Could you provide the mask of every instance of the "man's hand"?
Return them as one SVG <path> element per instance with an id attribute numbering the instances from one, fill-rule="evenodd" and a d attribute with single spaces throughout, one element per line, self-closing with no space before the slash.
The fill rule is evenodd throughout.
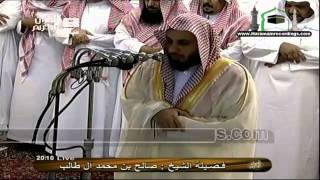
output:
<path id="1" fill-rule="evenodd" d="M 72 45 L 70 46 L 75 47 L 80 44 L 86 44 L 90 42 L 90 40 L 88 36 L 88 35 L 92 35 L 93 34 L 88 31 L 83 29 L 77 28 L 75 28 L 71 31 L 77 33 L 72 36 Z"/>
<path id="2" fill-rule="evenodd" d="M 36 25 L 35 20 L 35 18 L 24 18 L 24 20 L 23 18 L 21 22 L 22 26 L 23 26 L 27 28 L 31 28 L 32 30 L 33 26 L 35 26 Z"/>
<path id="3" fill-rule="evenodd" d="M 7 15 L 3 14 L 0 13 L 0 25 L 6 25 L 7 23 L 7 21 L 9 18 Z"/>
<path id="4" fill-rule="evenodd" d="M 71 30 L 73 31 L 71 32 L 81 34 L 92 35 L 90 36 L 94 35 L 90 32 L 84 29 L 82 29 L 78 27 L 75 28 Z"/>
<path id="5" fill-rule="evenodd" d="M 85 34 L 76 34 L 72 36 L 72 42 L 71 46 L 74 47 L 75 47 L 80 44 L 86 44 L 90 42 L 90 41 L 89 37 Z"/>
<path id="6" fill-rule="evenodd" d="M 152 119 L 160 128 L 163 128 L 167 130 L 166 128 L 179 128 L 177 129 L 172 129 L 173 131 L 176 130 L 180 130 L 184 128 L 184 124 L 183 124 L 180 122 L 178 117 L 181 116 L 191 117 L 191 116 L 188 112 L 175 108 L 168 108 L 170 109 L 165 109 L 158 112 Z"/>
<path id="7" fill-rule="evenodd" d="M 161 47 L 155 48 L 145 45 L 141 47 L 139 52 L 143 52 L 149 54 L 155 53 L 160 51 L 163 49 Z"/>
<path id="8" fill-rule="evenodd" d="M 305 55 L 301 52 L 301 48 L 293 44 L 287 43 L 285 42 L 281 44 L 279 51 L 278 59 L 277 60 L 277 64 L 279 64 L 285 62 L 290 62 L 297 63 L 297 64 L 303 61 L 306 61 L 306 59 Z M 270 67 L 274 66 L 274 64 L 266 63 L 267 66 Z"/>
<path id="9" fill-rule="evenodd" d="M 301 51 L 301 48 L 293 44 L 287 43 L 285 42 L 281 44 L 279 51 L 280 55 L 283 59 L 283 60 L 287 60 L 287 61 L 295 63 L 299 63 L 303 61 L 306 61 L 306 57 L 304 55 Z"/>

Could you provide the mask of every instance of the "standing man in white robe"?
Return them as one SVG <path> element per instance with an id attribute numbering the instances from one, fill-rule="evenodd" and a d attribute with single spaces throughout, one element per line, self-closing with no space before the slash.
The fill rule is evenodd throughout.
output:
<path id="1" fill-rule="evenodd" d="M 51 87 L 51 83 L 55 76 L 60 72 L 64 46 L 59 43 L 51 36 L 53 32 L 55 21 L 61 18 L 61 10 L 68 4 L 66 1 L 54 0 L 47 1 L 35 0 L 22 0 L 22 20 L 19 21 L 17 27 L 17 32 L 23 35 L 22 36 L 19 46 L 19 67 L 17 68 L 10 113 L 10 121 L 8 134 L 8 138 L 20 142 L 31 143 L 33 133 L 38 119 L 47 102 L 48 93 Z M 48 27 L 46 31 L 33 31 L 36 17 L 43 20 L 42 25 L 46 25 Z M 52 118 L 52 112 L 53 108 L 50 108 L 51 114 L 48 113 L 44 118 L 41 128 L 45 129 Z M 42 131 L 38 134 L 37 144 L 42 144 Z"/>
<path id="2" fill-rule="evenodd" d="M 75 51 L 80 48 L 87 47 L 91 47 L 100 49 L 109 48 L 114 48 L 113 39 L 114 41 L 114 31 L 123 16 L 131 10 L 132 6 L 128 0 L 80 0 L 76 1 L 72 1 L 64 13 L 67 18 L 76 18 L 79 23 L 72 27 L 64 27 L 58 30 L 60 35 L 65 34 L 65 37 L 57 35 L 56 39 L 68 46 L 65 48 L 63 65 L 65 69 L 70 67 L 71 61 Z M 100 82 L 94 84 L 93 115 L 93 126 L 92 137 L 95 143 L 92 152 L 92 157 L 105 157 L 114 156 L 116 147 L 113 143 L 108 144 L 111 140 L 116 141 L 120 139 L 120 132 L 121 116 L 117 110 L 121 103 L 117 101 L 121 91 L 118 90 L 118 85 L 120 70 L 116 68 L 104 68 Z M 58 144 L 58 148 L 83 145 L 83 142 L 86 138 L 86 134 L 88 115 L 88 87 L 76 99 L 59 117 Z M 76 79 L 70 79 L 65 93 L 61 95 L 60 106 L 61 110 L 65 106 L 80 88 L 74 89 L 69 88 Z M 57 156 L 82 157 L 82 153 L 81 149 L 69 149 L 71 150 L 57 151 Z M 80 61 L 89 61 L 89 57 L 85 57 Z M 79 86 L 79 82 L 72 85 Z"/>
<path id="3" fill-rule="evenodd" d="M 266 143 L 257 143 L 256 156 L 268 158 L 272 161 L 272 169 L 265 173 L 256 173 L 254 177 L 267 179 L 270 178 L 299 178 L 303 179 L 308 178 L 315 179 L 319 178 L 319 0 L 281 0 L 278 8 L 286 11 L 286 21 L 290 22 L 289 29 L 283 29 L 283 31 L 291 31 L 294 11 L 296 11 L 297 29 L 301 31 L 308 31 L 312 32 L 312 37 L 241 37 L 241 47 L 244 54 L 250 61 L 258 63 L 251 71 L 255 72 L 255 80 L 260 102 L 260 116 L 258 128 L 269 130 L 273 133 L 273 137 Z M 264 29 L 271 31 L 275 29 Z"/>
<path id="4" fill-rule="evenodd" d="M 222 56 L 233 59 L 237 61 L 246 67 L 250 72 L 253 77 L 257 68 L 257 63 L 251 61 L 246 58 L 243 54 L 242 50 L 240 37 L 238 37 L 236 41 L 229 43 L 227 48 L 222 50 L 221 53 Z M 262 22 L 261 16 L 263 12 L 269 11 L 274 8 L 277 8 L 278 0 L 270 0 L 266 1 L 254 0 L 256 1 L 248 0 L 240 0 L 239 2 L 238 0 L 239 6 L 239 7 L 242 11 L 247 12 L 248 15 L 251 15 L 251 20 L 252 18 L 251 12 L 255 7 L 258 12 L 257 19 L 258 26 L 261 28 L 262 27 L 261 20 Z M 239 29 L 239 31 L 251 31 L 251 27 L 248 29 Z M 246 11 L 249 9 L 251 11 Z M 237 31 L 234 32 L 237 33 Z"/>
<path id="5" fill-rule="evenodd" d="M 121 138 L 122 143 L 119 147 L 117 157 L 130 158 L 175 158 L 184 157 L 193 158 L 226 157 L 254 157 L 255 143 L 250 141 L 244 142 L 227 142 L 223 140 L 216 143 L 211 140 L 215 137 L 212 132 L 218 128 L 231 131 L 235 128 L 244 129 L 251 131 L 256 128 L 257 116 L 257 103 L 255 86 L 253 80 L 247 70 L 236 62 L 220 56 L 219 51 L 219 38 L 206 19 L 193 13 L 185 13 L 177 16 L 165 27 L 155 34 L 164 49 L 165 55 L 163 61 L 159 62 L 150 60 L 140 65 L 129 79 L 122 96 L 123 111 L 127 121 Z M 146 172 L 140 173 L 121 173 L 115 173 L 115 179 L 136 179 L 158 179 L 162 178 L 175 179 L 213 179 L 224 178 L 233 179 L 240 178 L 245 179 L 252 178 L 252 173 L 165 173 L 150 173 Z M 196 134 L 192 128 L 203 129 Z M 200 139 L 206 143 L 192 143 Z M 163 141 L 178 142 L 169 144 Z M 184 143 L 178 140 L 183 139 Z"/>
<path id="6" fill-rule="evenodd" d="M 237 35 L 237 31 L 245 31 L 249 29 L 251 24 L 251 17 L 243 11 L 239 7 L 237 0 L 192 0 L 191 5 L 191 9 L 190 11 L 198 14 L 202 16 L 207 18 L 212 24 L 212 28 L 216 30 L 221 39 L 221 49 L 226 49 L 233 43 L 239 40 Z"/>
<path id="7" fill-rule="evenodd" d="M 20 0 L 7 0 L 3 1 L 0 1 L 0 135 L 5 135 L 8 129 L 8 125 L 10 117 L 10 108 L 14 82 L 16 70 L 18 62 L 18 53 L 15 32 L 14 30 L 17 24 L 21 17 L 21 4 Z"/>
<path id="8" fill-rule="evenodd" d="M 135 53 L 142 52 L 149 53 L 153 53 L 161 51 L 160 43 L 158 42 L 153 33 L 156 30 L 162 25 L 168 22 L 174 18 L 178 13 L 186 12 L 187 10 L 182 2 L 175 0 L 171 1 L 149 0 L 139 0 L 139 7 L 135 8 L 127 15 L 123 18 L 121 22 L 116 29 L 116 32 L 114 40 L 115 48 L 122 50 L 128 50 Z"/>
<path id="9" fill-rule="evenodd" d="M 251 22 L 251 18 L 247 10 L 241 9 L 238 3 L 243 3 L 236 0 L 191 0 L 191 11 L 200 15 L 207 18 L 212 24 L 212 28 L 214 28 L 218 32 L 222 42 L 221 45 L 221 55 L 225 57 L 230 58 L 242 63 L 243 56 L 241 51 L 240 44 L 240 40 L 236 33 L 239 31 L 246 31 L 250 29 Z"/>

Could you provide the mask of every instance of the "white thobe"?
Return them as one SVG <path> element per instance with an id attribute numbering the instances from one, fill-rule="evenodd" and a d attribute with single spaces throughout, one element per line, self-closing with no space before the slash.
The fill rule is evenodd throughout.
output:
<path id="1" fill-rule="evenodd" d="M 108 142 L 111 140 L 116 142 L 120 136 L 121 112 L 119 109 L 120 106 L 118 88 L 122 83 L 118 82 L 120 70 L 116 68 L 105 68 L 103 76 L 108 78 L 106 79 L 101 79 L 100 83 L 95 83 L 94 87 L 93 122 L 93 131 L 92 136 L 95 142 L 92 152 L 92 157 L 105 157 L 114 156 L 116 145 Z M 89 91 L 87 87 L 67 109 L 59 118 L 58 143 L 58 148 L 62 148 L 77 145 L 83 145 L 83 140 L 86 139 L 86 132 L 88 116 L 87 114 L 88 104 L 88 95 Z M 90 40 L 89 44 L 77 46 L 76 50 L 83 47 L 106 48 L 113 48 L 113 39 L 114 35 L 108 33 L 108 21 L 111 10 L 111 5 L 105 1 L 98 2 L 87 2 L 81 20 L 81 29 L 87 30 L 93 34 L 93 36 L 89 36 Z M 80 88 L 74 90 L 68 87 L 65 93 L 61 95 L 61 99 L 60 108 L 63 108 Z M 82 153 L 81 149 L 73 149 L 66 151 L 57 151 L 57 156 L 82 157 Z M 64 31 L 68 33 L 60 33 L 61 36 L 56 37 L 59 42 L 68 42 L 69 34 L 72 28 L 64 28 L 58 31 Z M 87 61 L 87 58 L 83 58 L 82 61 Z M 69 81 L 73 82 L 74 78 Z M 67 34 L 64 38 L 63 34 Z"/>
<path id="2" fill-rule="evenodd" d="M 227 45 L 228 47 L 224 49 L 221 49 L 221 55 L 228 58 L 235 60 L 244 65 L 250 72 L 252 76 L 254 76 L 256 69 L 257 64 L 250 61 L 243 55 L 241 47 L 241 43 L 239 39 Z M 261 27 L 261 14 L 272 9 L 276 7 L 278 0 L 258 1 L 260 2 L 256 1 L 252 2 L 251 0 L 238 0 L 239 7 L 243 12 L 247 12 L 247 15 L 251 15 L 252 10 L 254 6 L 258 12 L 258 17 L 257 15 L 259 27 Z"/>
<path id="3" fill-rule="evenodd" d="M 192 0 L 184 0 L 182 1 L 187 10 L 190 11 L 190 4 Z"/>
<path id="4" fill-rule="evenodd" d="M 131 51 L 131 52 L 135 53 L 139 53 L 140 50 L 142 46 L 145 46 L 146 44 L 140 41 L 136 38 L 132 37 L 128 31 L 125 26 L 121 21 L 120 23 L 115 30 L 116 32 L 114 39 L 114 45 L 116 49 L 125 50 Z"/>
<path id="5" fill-rule="evenodd" d="M 210 24 L 214 24 L 218 18 L 219 16 L 219 14 L 215 14 L 213 15 L 205 15 L 205 17 L 212 23 Z"/>
<path id="6" fill-rule="evenodd" d="M 195 71 L 198 67 L 199 66 L 194 66 L 184 71 L 181 71 L 175 70 L 175 83 L 173 97 L 173 102 L 176 103 L 178 96 L 180 92 L 183 88 L 184 86 L 191 77 Z"/>
<path id="7" fill-rule="evenodd" d="M 18 61 L 18 57 L 16 39 L 15 33 L 14 31 L 15 27 L 21 16 L 21 12 L 20 10 L 21 4 L 20 0 L 16 0 L 12 1 L 6 0 L 0 4 L 0 12 L 5 15 L 10 16 L 6 24 L 0 26 L 0 131 L 6 131 L 8 127 L 9 118 L 10 112 L 11 100 L 13 89 L 15 74 L 17 66 Z"/>
<path id="8" fill-rule="evenodd" d="M 54 38 L 48 36 L 48 33 L 44 32 L 37 32 L 35 36 L 34 44 L 35 42 L 34 54 L 31 65 L 29 69 L 27 77 L 22 77 L 21 72 L 23 68 L 17 67 L 10 114 L 10 120 L 8 138 L 22 142 L 31 143 L 33 132 L 39 117 L 47 102 L 48 93 L 51 87 L 51 82 L 61 70 L 61 62 L 64 46 L 56 41 Z M 36 12 L 36 16 L 43 19 L 48 24 L 54 23 L 54 19 L 60 19 L 61 9 L 53 8 L 49 8 L 40 1 L 33 1 L 33 3 L 36 7 L 40 7 L 47 10 L 39 10 Z M 40 128 L 45 129 L 52 118 L 52 112 L 53 108 L 50 108 L 44 118 Z M 37 144 L 42 143 L 43 131 L 39 131 L 37 140 Z M 23 56 L 24 52 L 20 40 L 19 49 L 19 57 Z M 21 21 L 19 21 L 17 27 L 17 32 L 21 34 Z M 23 66 L 23 62 L 19 61 L 19 66 Z"/>
<path id="9" fill-rule="evenodd" d="M 134 8 L 139 7 L 139 1 L 141 0 L 131 0 L 131 2 L 130 2 Z"/>
<path id="10" fill-rule="evenodd" d="M 257 143 L 256 152 L 256 156 L 268 158 L 272 161 L 272 169 L 265 173 L 256 173 L 254 178 L 318 178 L 319 159 L 319 84 L 319 31 L 309 27 L 311 18 L 297 24 L 300 29 L 313 32 L 312 37 L 273 37 L 241 38 L 241 47 L 244 54 L 251 62 L 256 64 L 251 71 L 255 73 L 255 80 L 260 101 L 260 119 L 258 128 L 270 130 L 273 134 L 267 143 Z M 297 64 L 287 62 L 276 65 L 270 68 L 263 65 L 266 63 L 276 64 L 280 43 L 287 42 L 299 46 L 306 57 L 308 61 Z"/>
<path id="11" fill-rule="evenodd" d="M 135 53 L 139 53 L 141 47 L 147 45 L 143 42 L 142 42 L 136 38 L 131 36 L 130 34 L 123 23 L 122 22 L 117 26 L 116 31 L 116 33 L 114 39 L 114 44 L 116 49 L 125 50 L 127 50 Z M 183 0 L 182 2 L 187 9 L 190 10 L 190 4 L 191 0 Z"/>

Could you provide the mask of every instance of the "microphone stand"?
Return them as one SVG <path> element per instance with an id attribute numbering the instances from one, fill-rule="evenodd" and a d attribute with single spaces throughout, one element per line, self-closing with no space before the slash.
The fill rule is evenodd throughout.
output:
<path id="1" fill-rule="evenodd" d="M 140 61 L 142 62 L 149 59 L 153 59 L 158 61 L 162 60 L 162 54 L 147 55 L 149 54 L 126 54 L 128 52 L 122 52 L 118 50 L 98 50 L 87 48 L 82 48 L 77 51 L 74 56 L 72 66 L 65 71 L 59 74 L 55 79 L 52 84 L 52 88 L 49 94 L 54 95 L 55 97 L 55 105 L 54 118 L 53 122 L 54 124 L 53 139 L 52 154 L 57 161 L 57 156 L 56 154 L 57 150 L 65 150 L 69 148 L 57 149 L 57 145 L 58 123 L 60 111 L 59 105 L 60 103 L 60 94 L 65 92 L 64 81 L 70 74 L 77 79 L 83 78 L 84 76 L 88 77 L 86 79 L 89 85 L 88 109 L 87 132 L 87 137 L 84 141 L 83 147 L 84 151 L 83 158 L 91 158 L 92 154 L 92 150 L 94 146 L 94 139 L 92 139 L 93 110 L 94 86 L 94 82 L 99 82 L 102 71 L 101 67 L 115 67 L 119 68 L 123 70 L 128 70 L 132 68 L 134 64 Z M 101 56 L 103 60 L 81 63 L 79 61 L 82 56 L 89 52 L 93 52 L 96 54 L 90 60 L 94 59 L 97 54 Z M 41 115 L 38 121 L 33 137 L 33 141 L 35 144 L 38 129 L 40 126 L 43 116 Z M 91 171 L 81 172 L 81 179 L 91 179 Z M 56 172 L 48 172 L 48 179 L 56 179 Z M 80 68 L 87 67 L 86 73 Z M 46 107 L 42 114 L 43 114 L 47 111 Z M 72 147 L 73 148 L 77 148 L 80 146 Z M 122 54 L 126 56 L 118 56 Z M 46 139 L 44 136 L 44 142 Z M 80 56 L 77 58 L 78 54 Z"/>
<path id="2" fill-rule="evenodd" d="M 94 67 L 89 67 L 86 74 L 87 76 L 86 80 L 89 84 L 88 108 L 87 121 L 87 132 L 86 136 L 87 138 L 85 139 L 83 144 L 85 152 L 83 156 L 83 158 L 91 158 L 92 154 L 92 150 L 94 146 L 94 140 L 92 137 L 93 112 L 94 88 L 94 82 L 99 82 L 100 80 L 99 75 L 100 77 L 100 72 L 98 68 L 98 70 Z M 56 161 L 57 159 L 56 153 L 57 149 L 57 141 L 58 127 L 59 105 L 60 97 L 60 93 L 57 93 L 56 96 L 55 106 L 54 125 L 53 139 L 52 154 L 55 158 Z M 84 171 L 86 172 L 81 172 L 81 179 L 90 180 L 91 178 L 91 172 L 89 171 Z M 48 177 L 48 179 L 56 179 L 56 173 L 54 172 L 49 172 Z M 80 73 L 78 72 L 76 68 L 75 70 L 70 72 Z M 64 79 L 63 78 L 62 83 L 64 83 Z M 74 65 L 73 67 L 77 66 L 78 65 Z"/>
<path id="3" fill-rule="evenodd" d="M 57 141 L 58 127 L 59 111 L 60 95 L 58 92 L 56 95 L 55 101 L 54 118 L 54 125 L 53 140 L 52 155 L 53 155 L 55 160 L 57 160 L 56 152 L 57 146 Z M 48 177 L 49 180 L 56 179 L 56 173 L 54 172 L 49 172 Z"/>
<path id="4" fill-rule="evenodd" d="M 84 140 L 84 147 L 85 151 L 84 158 L 91 158 L 92 154 L 92 150 L 94 146 L 94 139 L 92 139 L 92 133 L 93 115 L 93 108 L 94 90 L 94 84 L 93 77 L 96 75 L 93 73 L 97 72 L 91 67 L 89 67 L 88 71 L 88 75 L 87 80 L 89 84 L 89 88 L 88 107 L 88 111 L 87 130 L 87 139 Z M 81 172 L 81 179 L 91 179 L 91 171 Z"/>

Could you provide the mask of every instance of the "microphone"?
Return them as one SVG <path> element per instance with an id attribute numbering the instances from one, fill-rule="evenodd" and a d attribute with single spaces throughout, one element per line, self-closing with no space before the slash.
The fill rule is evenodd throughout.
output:
<path id="1" fill-rule="evenodd" d="M 96 60 L 102 60 L 104 65 L 105 64 L 109 67 L 116 67 L 122 70 L 129 70 L 133 68 L 134 64 L 135 64 L 149 60 L 151 60 L 162 61 L 163 57 L 163 53 L 158 53 L 148 54 L 141 52 L 143 53 L 134 53 L 130 51 L 124 51 L 117 49 L 106 49 L 90 48 L 86 48 L 84 49 L 80 49 L 75 53 L 79 55 L 79 52 L 84 51 L 84 53 L 80 53 L 80 57 L 77 58 L 79 59 L 85 53 L 91 53 L 95 54 L 93 57 L 93 61 Z M 73 78 L 74 77 L 81 77 L 83 73 L 81 70 L 73 70 L 75 71 L 71 73 Z"/>
<path id="2" fill-rule="evenodd" d="M 96 54 L 96 58 L 99 59 L 103 59 L 106 64 L 110 67 L 116 67 L 122 70 L 128 70 L 132 68 L 134 67 L 132 66 L 138 62 L 134 59 L 134 57 L 127 53 L 118 52 L 112 51 L 103 50 L 99 49 L 95 49 L 93 50 Z"/>
<path id="3" fill-rule="evenodd" d="M 143 62 L 151 59 L 154 60 L 159 61 L 161 62 L 163 58 L 163 54 L 159 52 L 151 54 L 149 54 L 142 52 L 143 53 L 134 54 L 136 53 L 131 53 L 138 62 Z"/>
<path id="4" fill-rule="evenodd" d="M 116 49 L 107 49 L 103 50 L 99 49 L 93 49 L 93 51 L 95 51 L 97 55 L 105 59 L 106 63 L 110 66 L 113 67 L 117 67 L 123 70 L 128 70 L 134 67 L 132 65 L 149 60 L 151 60 L 162 61 L 163 55 L 162 53 L 158 53 L 148 54 L 141 52 L 143 53 L 135 53 L 128 51 L 124 51 Z"/>

